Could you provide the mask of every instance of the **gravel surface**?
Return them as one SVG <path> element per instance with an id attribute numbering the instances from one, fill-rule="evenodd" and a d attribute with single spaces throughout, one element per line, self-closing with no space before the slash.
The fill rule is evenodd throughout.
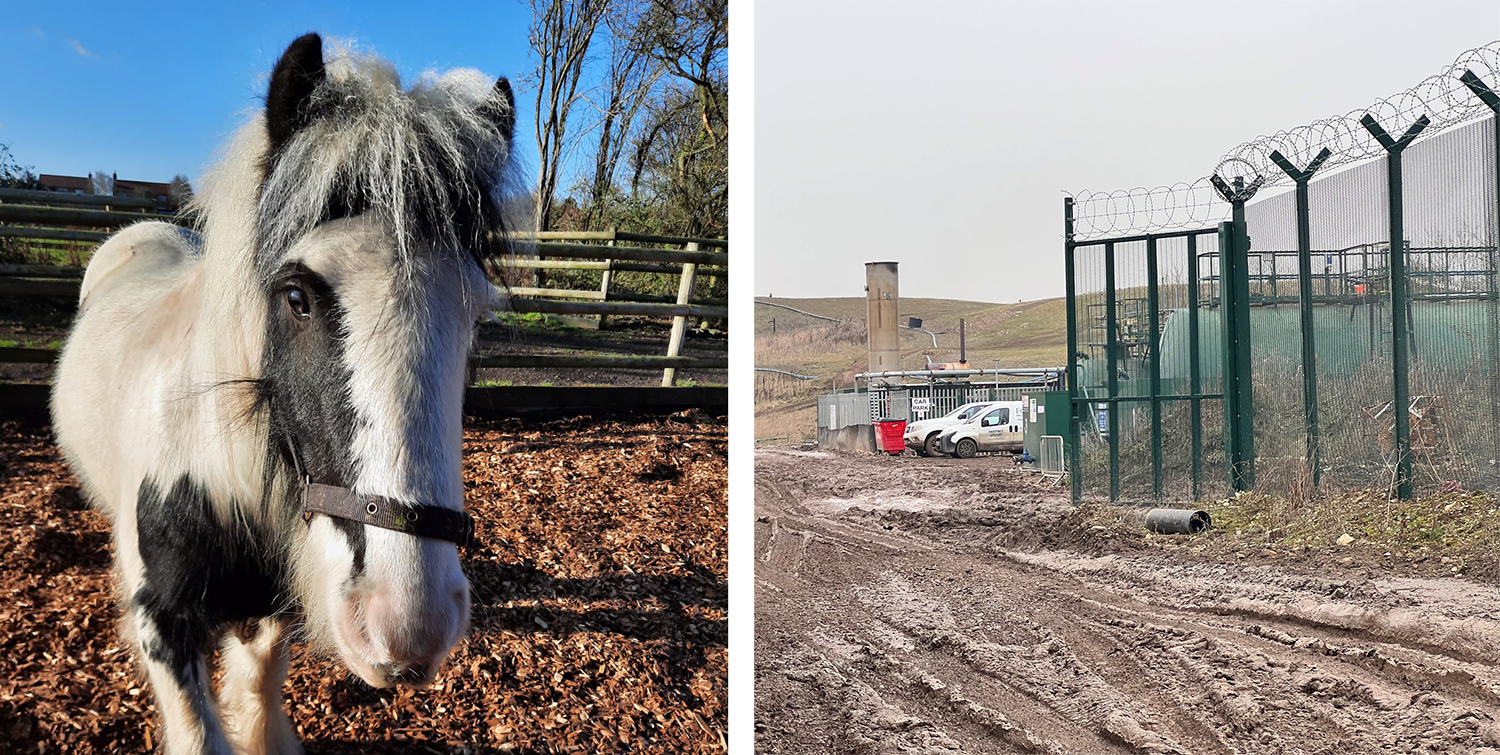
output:
<path id="1" fill-rule="evenodd" d="M 589 420 L 471 423 L 465 434 L 465 476 L 469 509 L 476 516 L 478 546 L 462 553 L 473 596 L 472 628 L 429 691 L 373 690 L 332 659 L 295 649 L 286 690 L 289 709 L 308 753 L 509 752 L 723 752 L 727 715 L 727 442 L 724 421 L 693 414 L 656 420 L 606 421 Z M 110 536 L 104 519 L 86 506 L 45 430 L 0 423 L 0 741 L 4 752 L 116 753 L 148 751 L 159 742 L 153 704 L 116 632 L 110 573 Z"/>
<path id="2" fill-rule="evenodd" d="M 1279 753 L 1428 752 L 1500 754 L 1500 589 L 1493 583 L 1381 571 L 1375 563 L 1331 574 L 1322 563 L 1223 563 L 1222 554 L 1156 547 L 1123 538 L 1071 511 L 1066 499 L 1000 459 L 915 459 L 764 449 L 756 454 L 756 745 L 761 753 L 917 753 Z"/>

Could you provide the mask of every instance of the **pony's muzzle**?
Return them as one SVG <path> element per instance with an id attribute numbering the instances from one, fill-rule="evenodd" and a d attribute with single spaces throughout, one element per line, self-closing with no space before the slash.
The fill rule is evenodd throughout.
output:
<path id="1" fill-rule="evenodd" d="M 467 582 L 450 589 L 412 601 L 383 590 L 351 596 L 339 612 L 336 629 L 346 649 L 345 658 L 351 669 L 372 686 L 381 687 L 400 685 L 423 687 L 432 681 L 438 669 L 466 628 L 469 608 Z"/>
<path id="2" fill-rule="evenodd" d="M 435 673 L 434 668 L 424 664 L 385 663 L 378 665 L 378 669 L 392 685 L 424 686 L 430 682 Z"/>

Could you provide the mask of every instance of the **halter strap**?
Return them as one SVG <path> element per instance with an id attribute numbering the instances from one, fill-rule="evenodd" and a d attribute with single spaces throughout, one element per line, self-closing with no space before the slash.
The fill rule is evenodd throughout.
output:
<path id="1" fill-rule="evenodd" d="M 306 482 L 303 486 L 302 516 L 308 522 L 315 513 L 413 535 L 452 542 L 462 548 L 469 546 L 473 536 L 473 518 L 467 513 L 428 504 L 413 504 L 382 496 L 356 493 L 348 488 Z"/>

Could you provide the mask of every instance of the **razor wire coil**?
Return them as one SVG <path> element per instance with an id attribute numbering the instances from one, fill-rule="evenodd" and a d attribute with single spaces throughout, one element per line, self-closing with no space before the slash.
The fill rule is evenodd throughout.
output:
<path id="1" fill-rule="evenodd" d="M 1262 179 L 1262 188 L 1289 186 L 1295 183 L 1270 157 L 1276 151 L 1302 169 L 1325 147 L 1331 154 L 1319 170 L 1323 175 L 1336 168 L 1387 154 L 1385 149 L 1360 122 L 1368 114 L 1389 133 L 1398 137 L 1425 115 L 1431 122 L 1416 140 L 1426 140 L 1456 126 L 1491 115 L 1493 111 L 1460 80 L 1469 71 L 1493 91 L 1500 91 L 1500 39 L 1483 46 L 1465 51 L 1441 71 L 1406 90 L 1375 101 L 1372 105 L 1244 142 L 1227 152 L 1209 175 L 1188 183 L 1107 191 L 1081 191 L 1074 194 L 1074 241 L 1083 242 L 1121 235 L 1155 233 L 1205 227 L 1228 218 L 1231 207 L 1213 188 L 1209 177 Z"/>

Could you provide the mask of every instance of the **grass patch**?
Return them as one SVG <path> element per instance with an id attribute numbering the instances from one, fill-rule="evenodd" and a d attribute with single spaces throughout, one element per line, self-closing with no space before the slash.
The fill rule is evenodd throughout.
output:
<path id="1" fill-rule="evenodd" d="M 1465 491 L 1442 493 L 1408 501 L 1391 500 L 1385 490 L 1363 489 L 1300 504 L 1268 495 L 1246 494 L 1216 502 L 1208 507 L 1219 532 L 1292 547 L 1333 547 L 1346 534 L 1356 543 L 1383 548 L 1395 554 L 1432 553 L 1460 553 L 1500 548 L 1500 502 L 1493 494 Z"/>
<path id="2" fill-rule="evenodd" d="M 62 341 L 58 339 L 53 339 L 45 342 L 37 340 L 27 339 L 22 340 L 0 339 L 0 348 L 31 348 L 60 349 L 62 346 Z"/>
<path id="3" fill-rule="evenodd" d="M 573 327 L 554 315 L 543 313 L 522 313 L 501 311 L 495 314 L 496 320 L 499 324 L 524 330 L 554 330 L 571 329 Z"/>
<path id="4" fill-rule="evenodd" d="M 1279 552 L 1342 557 L 1345 562 L 1372 557 L 1418 563 L 1436 558 L 1452 572 L 1485 574 L 1500 568 L 1500 499 L 1489 493 L 1455 490 L 1406 501 L 1392 500 L 1385 489 L 1360 489 L 1300 502 L 1251 492 L 1209 504 L 1207 509 L 1215 521 L 1206 543 L 1228 548 L 1265 548 Z"/>

